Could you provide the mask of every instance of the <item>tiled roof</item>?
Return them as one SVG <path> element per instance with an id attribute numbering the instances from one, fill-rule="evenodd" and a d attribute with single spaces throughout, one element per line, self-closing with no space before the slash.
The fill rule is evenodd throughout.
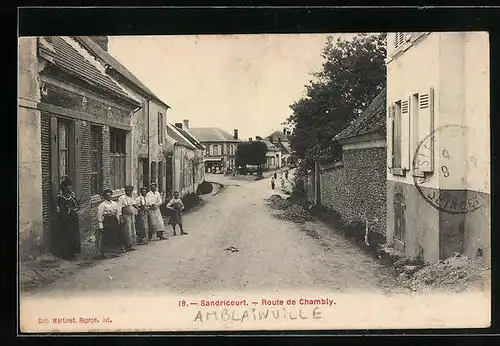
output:
<path id="1" fill-rule="evenodd" d="M 282 152 L 282 153 L 286 154 L 290 154 L 291 150 L 288 142 L 275 142 L 274 145 L 278 147 Z"/>
<path id="2" fill-rule="evenodd" d="M 58 67 L 78 77 L 91 85 L 96 85 L 121 96 L 131 99 L 131 97 L 115 82 L 108 76 L 103 73 L 89 61 L 76 49 L 62 37 L 58 36 L 42 36 L 38 42 L 40 55 Z"/>
<path id="3" fill-rule="evenodd" d="M 189 128 L 189 131 L 201 142 L 239 142 L 242 140 L 236 140 L 232 135 L 225 131 L 219 128 L 215 127 L 206 127 L 204 128 Z"/>
<path id="4" fill-rule="evenodd" d="M 196 138 L 193 137 L 188 131 L 183 128 L 182 129 L 177 127 L 176 126 L 176 130 L 182 134 L 192 145 L 199 149 L 203 150 L 205 149 Z"/>
<path id="5" fill-rule="evenodd" d="M 168 108 L 171 108 L 158 97 L 143 83 L 131 72 L 123 65 L 106 51 L 103 49 L 88 36 L 79 36 L 74 38 L 78 39 L 81 42 L 89 49 L 98 57 L 123 76 L 131 82 L 144 93 L 146 94 Z"/>
<path id="6" fill-rule="evenodd" d="M 382 131 L 385 135 L 386 127 L 386 89 L 384 88 L 375 98 L 362 114 L 355 119 L 351 124 L 334 137 L 334 140 L 338 140 L 350 138 Z"/>
<path id="7" fill-rule="evenodd" d="M 264 143 L 265 143 L 268 151 L 275 151 L 279 150 L 275 145 L 268 140 L 259 140 Z"/>
<path id="8" fill-rule="evenodd" d="M 282 141 L 288 141 L 288 137 L 281 131 L 277 130 L 278 131 L 275 131 L 265 138 L 266 140 L 270 140 L 271 138 L 271 137 L 276 140 L 279 138 Z"/>
<path id="9" fill-rule="evenodd" d="M 177 132 L 173 125 L 169 124 L 167 124 L 167 136 L 171 138 L 180 145 L 182 145 L 190 148 L 193 149 L 195 148 L 192 144 L 181 135 Z"/>

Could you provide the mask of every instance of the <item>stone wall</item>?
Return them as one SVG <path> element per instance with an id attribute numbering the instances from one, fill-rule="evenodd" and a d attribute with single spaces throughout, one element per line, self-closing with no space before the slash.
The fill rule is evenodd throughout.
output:
<path id="1" fill-rule="evenodd" d="M 322 204 L 340 213 L 347 222 L 359 221 L 364 222 L 366 216 L 371 230 L 384 234 L 386 226 L 386 148 L 366 148 L 362 149 L 343 150 L 343 165 L 324 169 L 321 173 L 320 187 Z"/>

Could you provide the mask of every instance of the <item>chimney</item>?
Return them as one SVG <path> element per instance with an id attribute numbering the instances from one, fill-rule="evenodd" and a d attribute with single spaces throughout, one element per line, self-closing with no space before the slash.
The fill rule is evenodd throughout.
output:
<path id="1" fill-rule="evenodd" d="M 234 129 L 234 135 L 233 136 L 235 140 L 238 140 L 238 129 Z"/>
<path id="2" fill-rule="evenodd" d="M 271 136 L 270 135 L 269 140 L 271 143 L 274 143 L 274 138 L 275 137 Z"/>
<path id="3" fill-rule="evenodd" d="M 183 124 L 181 123 L 175 123 L 175 127 L 182 129 L 183 128 Z"/>
<path id="4" fill-rule="evenodd" d="M 250 136 L 249 141 L 252 141 L 252 138 Z"/>
<path id="5" fill-rule="evenodd" d="M 103 50 L 108 51 L 108 37 L 106 36 L 90 36 L 91 39 L 100 46 Z"/>
<path id="6" fill-rule="evenodd" d="M 189 120 L 185 119 L 184 121 L 183 119 L 183 124 L 185 129 L 189 129 Z"/>
<path id="7" fill-rule="evenodd" d="M 259 136 L 254 137 L 257 138 L 255 139 L 259 141 L 263 139 Z"/>

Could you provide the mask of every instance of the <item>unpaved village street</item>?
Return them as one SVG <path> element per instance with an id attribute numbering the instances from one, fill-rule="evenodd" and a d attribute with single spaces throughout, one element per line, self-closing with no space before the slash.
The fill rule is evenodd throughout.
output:
<path id="1" fill-rule="evenodd" d="M 232 180 L 223 176 L 210 175 L 207 180 L 218 180 L 224 184 L 224 190 L 212 197 L 201 209 L 186 214 L 184 220 L 185 228 L 189 235 L 172 237 L 172 230 L 168 229 L 169 240 L 155 241 L 148 245 L 139 246 L 137 251 L 99 262 L 90 267 L 81 269 L 69 278 L 57 281 L 38 290 L 23 294 L 36 296 L 51 295 L 61 295 L 119 290 L 150 292 L 170 292 L 176 294 L 197 294 L 212 290 L 239 291 L 259 289 L 278 291 L 284 289 L 318 289 L 335 292 L 395 293 L 399 290 L 387 269 L 321 223 L 311 222 L 301 225 L 275 218 L 272 211 L 265 202 L 275 191 L 271 190 L 269 178 L 255 182 Z M 320 237 L 311 237 L 305 230 L 312 227 Z"/>

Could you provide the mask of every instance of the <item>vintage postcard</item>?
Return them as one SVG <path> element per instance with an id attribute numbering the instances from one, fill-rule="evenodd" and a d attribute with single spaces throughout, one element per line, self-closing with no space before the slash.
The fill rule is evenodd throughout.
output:
<path id="1" fill-rule="evenodd" d="M 490 69 L 488 32 L 440 32 L 139 36 L 54 36 L 20 37 L 18 41 L 18 160 L 19 328 L 22 333 L 135 332 L 477 328 L 491 326 L 490 262 Z"/>

